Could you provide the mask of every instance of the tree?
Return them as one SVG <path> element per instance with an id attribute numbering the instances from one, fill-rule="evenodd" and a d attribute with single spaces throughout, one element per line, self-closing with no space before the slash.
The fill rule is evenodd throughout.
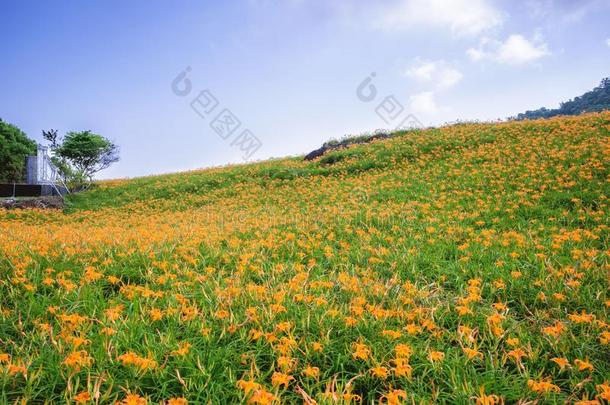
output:
<path id="1" fill-rule="evenodd" d="M 26 134 L 17 127 L 0 119 L 0 181 L 7 182 L 19 182 L 25 180 L 26 170 L 26 156 L 35 155 L 37 147 L 35 142 L 28 138 Z"/>
<path id="2" fill-rule="evenodd" d="M 529 119 L 548 118 L 560 115 L 577 115 L 586 112 L 594 112 L 606 110 L 610 110 L 610 78 L 604 78 L 599 85 L 591 91 L 587 92 L 580 96 L 568 101 L 560 103 L 560 108 L 554 109 L 540 108 L 540 109 L 519 114 L 512 119 L 520 120 Z"/>
<path id="3" fill-rule="evenodd" d="M 119 150 L 118 146 L 102 136 L 91 132 L 92 131 L 68 132 L 64 138 L 61 138 L 56 130 L 51 130 L 47 131 L 43 131 L 43 137 L 50 143 L 50 147 L 53 152 L 53 162 L 58 168 L 65 180 L 70 183 L 76 183 L 76 187 L 81 187 L 86 183 L 90 182 L 96 173 L 107 168 L 111 165 L 119 160 Z"/>

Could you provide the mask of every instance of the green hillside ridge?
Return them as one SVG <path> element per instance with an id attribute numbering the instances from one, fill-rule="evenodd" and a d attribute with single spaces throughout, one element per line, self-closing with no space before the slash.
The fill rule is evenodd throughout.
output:
<path id="1" fill-rule="evenodd" d="M 610 111 L 569 117 L 487 124 L 472 123 L 398 133 L 390 138 L 334 150 L 311 162 L 295 157 L 151 177 L 100 182 L 95 189 L 69 196 L 68 210 L 0 210 L 0 343 L 0 403 L 64 403 L 97 398 L 99 403 L 178 404 L 223 403 L 300 404 L 308 397 L 323 405 L 338 397 L 348 403 L 560 403 L 610 398 L 610 286 L 608 281 L 610 233 Z"/>
<path id="2" fill-rule="evenodd" d="M 438 159 L 476 149 L 484 144 L 505 143 L 513 144 L 519 140 L 512 134 L 513 130 L 525 131 L 532 137 L 538 137 L 578 120 L 562 119 L 496 123 L 459 123 L 436 128 L 397 131 L 389 134 L 391 138 L 375 140 L 371 143 L 348 143 L 347 147 L 327 152 L 323 157 L 311 162 L 303 162 L 302 156 L 282 158 L 259 162 L 232 165 L 192 171 L 150 176 L 123 180 L 101 181 L 98 187 L 84 193 L 72 194 L 68 199 L 69 210 L 93 210 L 124 205 L 137 201 L 176 200 L 180 205 L 189 206 L 189 196 L 213 192 L 229 191 L 232 186 L 252 184 L 260 186 L 314 176 L 355 176 L 363 172 L 375 171 L 380 172 L 392 167 L 398 162 L 413 161 L 421 157 L 433 155 Z M 602 128 L 601 137 L 605 134 L 603 127 L 605 116 L 598 116 L 597 120 Z M 365 135 L 356 140 L 366 139 Z"/>

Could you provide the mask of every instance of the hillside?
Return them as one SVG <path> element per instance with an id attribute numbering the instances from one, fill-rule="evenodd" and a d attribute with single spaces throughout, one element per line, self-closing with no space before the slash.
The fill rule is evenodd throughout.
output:
<path id="1" fill-rule="evenodd" d="M 560 103 L 560 107 L 555 109 L 549 109 L 544 107 L 539 109 L 518 114 L 516 120 L 532 119 L 547 118 L 564 115 L 577 115 L 588 112 L 597 112 L 610 110 L 610 77 L 602 80 L 599 86 L 583 94 L 568 101 Z"/>
<path id="2" fill-rule="evenodd" d="M 539 400 L 552 403 L 610 397 L 610 302 L 609 281 L 610 111 L 579 116 L 492 124 L 467 124 L 398 133 L 393 138 L 333 151 L 314 161 L 293 158 L 161 176 L 104 182 L 93 190 L 71 197 L 66 212 L 33 210 L 0 211 L 0 363 L 1 403 L 93 401 L 101 403 L 146 398 L 153 403 L 302 403 L 373 403 L 495 403 Z"/>

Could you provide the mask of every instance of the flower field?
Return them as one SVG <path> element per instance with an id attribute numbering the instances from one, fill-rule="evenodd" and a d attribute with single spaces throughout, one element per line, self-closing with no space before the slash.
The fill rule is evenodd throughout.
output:
<path id="1" fill-rule="evenodd" d="M 610 399 L 610 265 L 609 260 L 610 112 L 568 118 L 492 124 L 466 124 L 400 133 L 390 139 L 333 151 L 313 162 L 291 158 L 170 175 L 104 182 L 91 191 L 72 196 L 67 211 L 0 211 L 0 403 L 119 403 L 123 404 L 276 403 L 481 403 L 608 403 Z"/>

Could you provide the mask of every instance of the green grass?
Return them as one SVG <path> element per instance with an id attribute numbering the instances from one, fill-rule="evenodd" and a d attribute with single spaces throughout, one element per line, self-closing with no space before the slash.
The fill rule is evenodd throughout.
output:
<path id="1" fill-rule="evenodd" d="M 65 213 L 34 210 L 0 212 L 0 355 L 1 402 L 68 403 L 84 392 L 104 403 L 125 400 L 129 392 L 156 404 L 183 397 L 191 403 L 243 403 L 267 392 L 282 403 L 303 403 L 303 392 L 320 403 L 331 403 L 332 396 L 355 395 L 364 403 L 384 402 L 395 389 L 407 403 L 469 403 L 493 394 L 506 403 L 533 401 L 559 403 L 603 397 L 610 371 L 608 270 L 608 215 L 610 114 L 603 113 L 544 121 L 461 125 L 395 134 L 389 139 L 334 150 L 312 163 L 293 158 L 168 175 L 104 182 L 85 193 L 70 195 Z M 157 364 L 150 369 L 122 363 L 121 356 L 132 352 Z M 71 353 L 84 349 L 90 361 L 78 368 L 64 363 Z M 395 361 L 402 358 L 412 369 L 411 378 L 397 374 Z M 355 344 L 363 344 L 371 352 L 364 358 L 355 358 Z M 274 384 L 274 372 L 291 377 L 287 386 Z M 397 355 L 397 345 L 409 345 L 411 356 Z M 320 369 L 316 378 L 304 375 L 307 365 Z M 571 365 L 563 371 L 552 359 L 565 358 Z M 243 389 L 244 380 L 259 384 L 249 393 Z M 445 354 L 439 362 L 429 360 L 431 351 Z M 521 362 L 510 358 L 514 350 L 523 350 Z M 389 373 L 384 379 L 373 374 L 381 366 Z M 74 325 L 66 320 L 75 314 L 83 317 Z M 479 352 L 470 360 L 464 348 Z M 175 350 L 190 345 L 183 355 Z"/>

